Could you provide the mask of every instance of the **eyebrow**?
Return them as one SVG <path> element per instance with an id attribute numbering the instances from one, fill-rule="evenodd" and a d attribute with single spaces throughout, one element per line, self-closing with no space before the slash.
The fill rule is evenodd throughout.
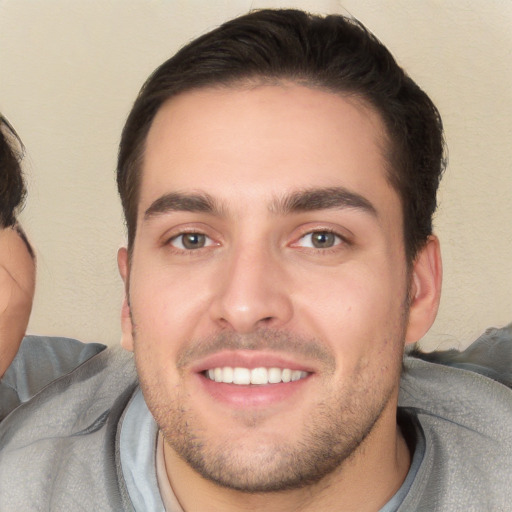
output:
<path id="1" fill-rule="evenodd" d="M 145 220 L 155 216 L 176 211 L 181 211 L 207 213 L 221 215 L 222 209 L 215 199 L 208 194 L 204 193 L 192 193 L 188 194 L 176 192 L 171 192 L 160 197 L 153 202 L 145 212 L 144 217 Z"/>
<path id="2" fill-rule="evenodd" d="M 378 218 L 377 210 L 369 200 L 357 193 L 348 190 L 343 187 L 325 187 L 300 190 L 285 195 L 279 198 L 274 198 L 269 205 L 269 212 L 278 215 L 329 209 L 353 209 L 360 210 Z M 153 202 L 145 212 L 144 220 L 167 213 L 181 211 L 203 213 L 222 216 L 226 210 L 220 203 L 207 193 L 191 193 L 171 192 L 160 197 Z"/>
<path id="3" fill-rule="evenodd" d="M 270 206 L 270 210 L 274 213 L 284 215 L 288 213 L 299 212 L 304 212 L 329 209 L 353 209 L 360 210 L 373 216 L 378 217 L 377 210 L 370 201 L 360 194 L 351 191 L 343 187 L 326 187 L 324 188 L 317 188 L 300 190 L 273 201 Z"/>

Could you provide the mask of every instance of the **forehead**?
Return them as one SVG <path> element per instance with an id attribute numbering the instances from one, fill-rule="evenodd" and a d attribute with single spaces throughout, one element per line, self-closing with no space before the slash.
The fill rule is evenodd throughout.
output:
<path id="1" fill-rule="evenodd" d="M 386 142 L 385 130 L 379 115 L 358 99 L 294 84 L 207 88 L 184 93 L 166 102 L 155 117 L 146 142 L 140 193 L 139 216 L 161 195 L 176 191 L 200 190 L 225 201 L 246 196 L 267 201 L 293 189 L 298 189 L 342 186 L 357 193 L 365 191 L 374 196 L 384 192 L 389 195 L 390 187 L 386 177 L 386 162 L 383 156 Z"/>

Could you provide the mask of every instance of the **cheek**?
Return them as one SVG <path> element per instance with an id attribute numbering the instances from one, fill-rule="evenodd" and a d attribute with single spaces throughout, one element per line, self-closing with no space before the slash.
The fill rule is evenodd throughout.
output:
<path id="1" fill-rule="evenodd" d="M 6 310 L 8 306 L 12 292 L 12 288 L 13 284 L 11 278 L 5 269 L 0 265 L 0 314 Z"/>
<path id="2" fill-rule="evenodd" d="M 360 315 L 365 317 L 372 316 L 387 315 L 391 311 L 398 308 L 404 295 L 404 285 L 401 279 L 393 278 L 392 274 L 387 270 L 358 265 L 346 265 L 336 271 L 315 276 L 310 274 L 302 284 L 296 287 L 296 300 L 302 304 L 304 310 L 317 311 L 319 315 L 327 317 L 332 321 Z"/>
<path id="3" fill-rule="evenodd" d="M 181 269 L 159 268 L 150 265 L 146 271 L 140 269 L 130 275 L 130 302 L 133 319 L 142 338 L 151 337 L 155 342 L 162 339 L 167 340 L 187 339 L 194 335 L 207 306 L 206 288 L 204 279 L 198 274 Z"/>
<path id="4" fill-rule="evenodd" d="M 32 265 L 21 268 L 12 268 L 8 271 L 0 265 L 0 314 L 9 315 L 18 320 L 20 324 L 24 324 L 23 329 L 25 328 L 31 311 L 34 293 L 35 276 L 34 265 Z M 11 274 L 16 276 L 17 282 L 12 278 Z"/>
<path id="5" fill-rule="evenodd" d="M 375 265 L 347 265 L 321 279 L 309 277 L 307 284 L 298 289 L 295 298 L 296 314 L 299 319 L 306 320 L 311 334 L 325 340 L 337 351 L 341 353 L 344 362 L 351 356 L 355 358 L 384 350 L 391 341 L 401 342 L 397 337 L 403 326 L 405 289 L 405 281 L 388 268 Z"/>
<path id="6" fill-rule="evenodd" d="M 14 281 L 4 268 L 0 266 L 0 377 L 10 364 L 16 353 L 23 337 L 29 320 L 32 305 L 33 287 L 28 291 L 22 290 L 18 284 Z"/>

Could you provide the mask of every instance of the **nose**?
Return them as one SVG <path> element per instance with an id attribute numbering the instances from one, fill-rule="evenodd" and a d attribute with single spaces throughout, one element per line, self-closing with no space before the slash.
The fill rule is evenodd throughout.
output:
<path id="1" fill-rule="evenodd" d="M 224 272 L 219 272 L 217 279 L 217 291 L 213 300 L 211 311 L 213 316 L 213 320 L 223 328 L 230 328 L 240 333 L 248 333 L 262 327 L 277 328 L 289 322 L 293 315 L 293 309 L 285 271 L 278 255 L 273 255 L 272 251 L 253 246 L 233 251 L 224 265 Z"/>

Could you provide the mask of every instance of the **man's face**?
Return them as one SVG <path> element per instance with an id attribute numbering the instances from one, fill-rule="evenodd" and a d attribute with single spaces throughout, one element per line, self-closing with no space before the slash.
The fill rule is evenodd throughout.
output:
<path id="1" fill-rule="evenodd" d="M 261 491 L 298 487 L 321 479 L 354 453 L 369 433 L 395 430 L 396 400 L 407 321 L 408 276 L 405 258 L 400 200 L 386 178 L 384 129 L 379 116 L 360 102 L 319 90 L 291 85 L 204 89 L 179 95 L 160 108 L 148 135 L 140 193 L 136 239 L 130 264 L 124 251 L 120 256 L 120 268 L 128 283 L 131 319 L 124 322 L 125 346 L 133 348 L 144 396 L 167 441 L 167 457 L 177 455 L 208 479 L 234 489 Z M 367 436 L 377 443 L 379 435 Z"/>

